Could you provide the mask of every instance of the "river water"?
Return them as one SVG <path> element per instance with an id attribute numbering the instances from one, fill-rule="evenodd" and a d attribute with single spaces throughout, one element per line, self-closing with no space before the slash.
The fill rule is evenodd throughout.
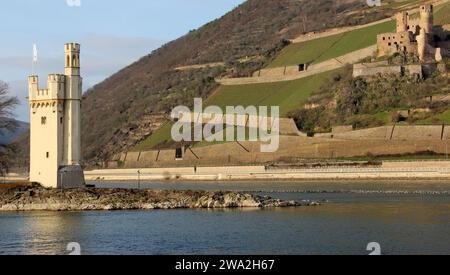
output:
<path id="1" fill-rule="evenodd" d="M 369 242 L 379 242 L 382 254 L 450 254 L 450 198 L 447 184 L 430 182 L 419 186 L 405 182 L 387 183 L 381 186 L 377 183 L 297 183 L 293 182 L 279 183 L 141 183 L 140 188 L 171 189 L 219 189 L 251 191 L 256 194 L 269 195 L 277 198 L 301 200 L 307 199 L 324 201 L 323 206 L 279 209 L 189 210 L 126 211 L 110 212 L 101 211 L 89 212 L 48 212 L 0 213 L 0 254 L 67 254 L 67 243 L 76 242 L 80 244 L 82 254 L 173 254 L 179 255 L 202 254 L 278 254 L 353 254 L 366 255 L 371 253 L 365 250 Z M 109 183 L 97 187 L 137 187 L 137 184 Z M 380 194 L 373 191 L 385 191 L 390 193 L 399 189 L 411 191 L 407 194 Z M 421 195 L 413 191 L 432 191 Z M 356 190 L 371 191 L 367 193 Z"/>

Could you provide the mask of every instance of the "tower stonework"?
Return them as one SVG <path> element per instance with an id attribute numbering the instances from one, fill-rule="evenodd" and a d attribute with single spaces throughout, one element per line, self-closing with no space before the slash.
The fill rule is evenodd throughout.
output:
<path id="1" fill-rule="evenodd" d="M 433 5 L 429 4 L 427 5 L 422 5 L 420 8 L 420 28 L 424 30 L 426 34 L 431 35 L 433 32 L 434 19 L 433 14 Z"/>
<path id="2" fill-rule="evenodd" d="M 404 11 L 403 12 L 399 12 L 396 16 L 397 25 L 396 30 L 397 28 L 397 33 L 404 32 L 408 30 L 408 21 L 409 17 L 408 12 Z"/>
<path id="3" fill-rule="evenodd" d="M 417 37 L 418 51 L 419 60 L 424 61 L 426 60 L 426 52 L 427 38 L 427 34 L 426 34 L 424 29 L 422 29 L 421 28 L 420 33 Z"/>
<path id="4" fill-rule="evenodd" d="M 81 165 L 80 129 L 81 113 L 82 79 L 80 75 L 80 45 L 75 43 L 65 44 L 65 74 L 49 74 L 47 82 L 47 89 L 39 89 L 38 76 L 33 75 L 28 78 L 29 88 L 30 123 L 30 181 L 39 183 L 46 187 L 57 188 L 75 188 L 84 187 L 85 183 L 83 171 Z"/>

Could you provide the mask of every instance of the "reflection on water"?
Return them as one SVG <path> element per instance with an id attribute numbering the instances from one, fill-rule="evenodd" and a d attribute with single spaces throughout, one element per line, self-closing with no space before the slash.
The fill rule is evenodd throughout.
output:
<path id="1" fill-rule="evenodd" d="M 28 213 L 0 214 L 0 234 L 2 237 L 0 243 L 0 253 L 9 253 L 8 251 L 19 254 L 63 254 L 68 241 L 72 239 L 77 240 L 83 237 L 81 233 L 84 227 L 84 215 L 77 213 L 42 212 L 26 212 Z"/>
<path id="2" fill-rule="evenodd" d="M 380 243 L 384 254 L 450 254 L 450 205 L 449 197 L 444 195 L 424 196 L 414 195 L 392 196 L 382 195 L 277 193 L 271 195 L 288 199 L 315 199 L 319 197 L 330 201 L 323 206 L 315 207 L 259 210 L 255 209 L 237 210 L 180 210 L 101 212 L 46 212 L 0 213 L 0 254 L 66 254 L 65 247 L 70 242 L 80 242 L 83 254 L 343 254 L 369 254 L 365 249 L 368 243 L 374 241 Z"/>

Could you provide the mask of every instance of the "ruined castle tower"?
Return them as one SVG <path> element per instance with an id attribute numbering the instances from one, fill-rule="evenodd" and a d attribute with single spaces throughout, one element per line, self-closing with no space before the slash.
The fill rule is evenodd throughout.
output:
<path id="1" fill-rule="evenodd" d="M 420 8 L 420 28 L 424 30 L 426 34 L 431 35 L 433 32 L 434 19 L 433 14 L 433 5 L 427 4 L 429 5 L 422 5 Z"/>
<path id="2" fill-rule="evenodd" d="M 428 41 L 427 36 L 424 29 L 422 29 L 424 28 L 420 29 L 420 33 L 417 37 L 416 39 L 417 39 L 418 54 L 419 58 L 421 61 L 425 61 L 426 57 L 426 50 Z"/>
<path id="3" fill-rule="evenodd" d="M 408 12 L 404 11 L 403 12 L 399 12 L 396 16 L 397 26 L 397 33 L 404 32 L 408 30 L 408 20 L 409 16 Z"/>
<path id="4" fill-rule="evenodd" d="M 74 188 L 83 187 L 85 183 L 81 164 L 80 124 L 81 118 L 80 114 L 82 90 L 82 79 L 80 75 L 80 45 L 75 43 L 67 43 L 65 47 L 65 74 L 49 74 L 47 82 L 47 89 L 39 89 L 38 76 L 34 75 L 29 77 L 30 132 L 30 181 L 39 183 L 46 187 L 58 188 Z"/>

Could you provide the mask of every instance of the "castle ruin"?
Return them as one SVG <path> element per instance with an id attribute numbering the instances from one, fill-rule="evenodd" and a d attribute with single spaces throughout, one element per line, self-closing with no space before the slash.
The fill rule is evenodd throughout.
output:
<path id="1" fill-rule="evenodd" d="M 441 61 L 443 50 L 440 48 L 436 47 L 433 30 L 434 23 L 433 12 L 433 5 L 429 4 L 420 6 L 419 17 L 413 15 L 406 11 L 403 11 L 397 14 L 396 18 L 397 22 L 396 27 L 396 32 L 381 34 L 377 36 L 377 40 L 378 56 L 388 56 L 400 52 L 412 54 L 418 56 L 421 62 L 428 62 Z"/>

